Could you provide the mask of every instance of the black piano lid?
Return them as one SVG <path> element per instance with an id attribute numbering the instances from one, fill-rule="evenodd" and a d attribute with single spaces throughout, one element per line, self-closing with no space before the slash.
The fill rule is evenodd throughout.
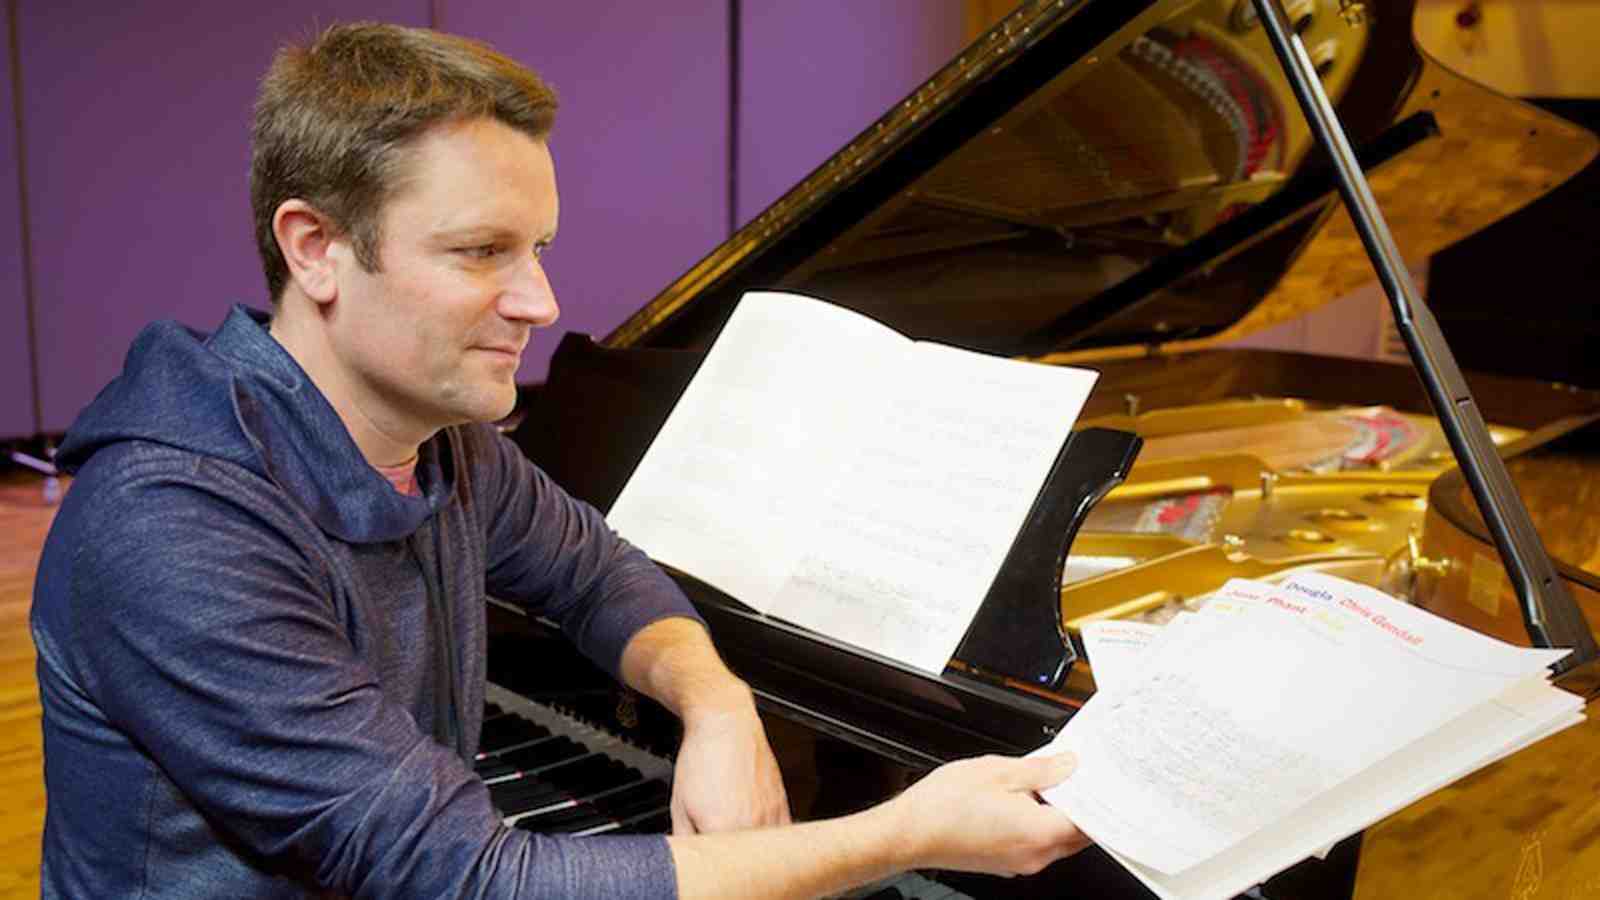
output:
<path id="1" fill-rule="evenodd" d="M 1330 266 L 1306 251 L 1320 225 L 1340 217 L 1323 157 L 1313 145 L 1265 37 L 1245 13 L 1251 0 L 1038 0 L 1024 4 L 605 338 L 609 347 L 703 348 L 747 289 L 776 287 L 829 298 L 917 337 L 1013 356 L 1122 345 L 1158 345 L 1204 339 L 1229 329 L 1269 295 L 1294 265 Z M 1439 194 L 1405 186 L 1397 198 L 1378 191 L 1404 252 L 1427 253 L 1504 215 L 1576 172 L 1593 153 L 1594 139 L 1583 131 L 1454 78 L 1417 52 L 1410 30 L 1416 0 L 1368 0 L 1366 21 L 1352 26 L 1339 17 L 1337 0 L 1294 0 L 1308 48 L 1327 65 L 1325 83 L 1356 148 L 1388 148 L 1397 169 L 1434 170 L 1440 158 L 1460 157 L 1468 118 L 1439 113 L 1443 132 L 1398 141 L 1392 127 L 1453 101 L 1468 109 L 1503 103 L 1526 150 L 1500 151 L 1489 204 L 1475 198 L 1441 210 Z M 1313 197 L 1244 245 L 1218 241 L 1217 228 L 1285 193 Z M 1192 259 L 1176 280 L 1151 278 L 1185 250 Z M 1371 273 L 1357 247 L 1333 264 Z M 1115 290 L 1137 276 L 1160 285 L 1152 291 Z M 1411 215 L 1391 209 L 1398 202 L 1417 208 Z"/>
<path id="2" fill-rule="evenodd" d="M 557 353 L 543 397 L 516 434 L 525 451 L 577 496 L 608 508 L 701 356 L 712 338 L 745 290 L 774 287 L 829 298 L 911 335 L 996 353 L 1181 343 L 1221 333 L 1248 314 L 1302 260 L 1372 272 L 1357 246 L 1318 258 L 1318 228 L 1338 221 L 1335 196 L 1320 197 L 1325 171 L 1263 34 L 1238 17 L 1251 0 L 1054 0 L 1024 4 L 761 215 L 672 284 L 597 346 L 569 337 Z M 1313 53 L 1330 62 L 1325 80 L 1353 143 L 1391 161 L 1380 165 L 1430 187 L 1466 143 L 1486 143 L 1476 124 L 1511 115 L 1493 185 L 1505 194 L 1491 204 L 1441 206 L 1436 190 L 1403 190 L 1415 208 L 1406 216 L 1378 191 L 1403 250 L 1438 245 L 1406 240 L 1407 224 L 1443 221 L 1467 233 L 1580 169 L 1594 153 L 1592 136 L 1449 76 L 1417 53 L 1409 31 L 1415 0 L 1368 0 L 1371 16 L 1361 27 L 1344 25 L 1335 0 L 1295 0 Z M 682 577 L 734 665 L 772 707 L 912 764 L 995 749 L 1014 751 L 1042 742 L 1071 709 L 953 670 L 933 678 L 752 616 L 732 598 Z M 1474 177 L 1449 177 L 1462 193 L 1484 193 Z"/>

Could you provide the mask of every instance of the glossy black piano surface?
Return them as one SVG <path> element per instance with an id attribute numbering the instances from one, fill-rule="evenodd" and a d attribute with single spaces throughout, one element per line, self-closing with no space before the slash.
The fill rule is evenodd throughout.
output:
<path id="1" fill-rule="evenodd" d="M 1053 640 L 1066 641 L 1083 617 L 1153 614 L 1210 591 L 1235 574 L 1267 575 L 1310 564 L 1409 594 L 1418 574 L 1404 548 L 1427 514 L 1427 486 L 1452 464 L 1432 441 L 1425 400 L 1408 366 L 1219 348 L 1229 339 L 1309 310 L 1372 279 L 1371 269 L 1332 193 L 1325 167 L 1246 0 L 1025 2 L 905 100 L 599 342 L 563 345 L 546 384 L 530 390 L 516 441 L 576 496 L 609 507 L 740 294 L 769 286 L 830 298 L 918 338 L 1102 370 L 1084 422 L 1138 432 L 1146 453 L 1105 506 L 1171 501 L 1182 489 L 1229 497 L 1218 531 L 1184 535 L 1120 532 L 1109 514 L 1073 522 L 1061 536 L 1066 563 L 1115 560 L 1091 578 L 1036 588 Z M 759 692 L 800 816 L 834 814 L 879 800 L 939 760 L 988 749 L 1019 751 L 1038 744 L 1093 691 L 1092 671 L 1079 660 L 1060 684 L 1039 685 L 957 657 L 942 678 L 928 678 L 753 615 L 738 600 L 681 576 L 731 663 Z M 1597 142 L 1584 130 L 1455 77 L 1418 52 L 1411 35 L 1414 0 L 1295 0 L 1286 5 L 1365 164 L 1403 253 L 1417 260 L 1507 215 L 1558 185 L 1593 159 Z M 1534 347 L 1506 346 L 1496 377 L 1469 376 L 1483 412 L 1505 441 L 1600 404 L 1594 358 L 1553 363 Z M 942 880 L 974 896 L 1148 896 L 1104 856 L 1090 851 L 1032 880 Z M 1377 897 L 1363 859 L 1404 859 L 1404 853 L 1364 853 L 1360 836 L 1262 886 L 1263 897 Z M 1356 463 L 1340 452 L 1311 459 L 1278 435 L 1335 431 L 1364 414 L 1417 436 L 1404 454 Z M 671 728 L 624 694 L 596 688 L 608 726 L 671 749 Z M 491 640 L 492 680 L 537 689 L 559 673 Z M 1579 854 L 1548 850 L 1541 863 L 1551 884 L 1600 873 Z M 1504 896 L 1507 891 L 1443 881 L 1406 886 L 1420 897 Z M 1516 872 L 1520 851 L 1497 845 L 1460 850 L 1505 869 Z M 1450 336 L 1450 297 L 1430 295 L 1430 303 Z M 1299 490 L 1323 492 L 1305 513 L 1287 505 Z M 496 626 L 501 637 L 528 627 L 524 621 Z M 1232 452 L 1188 451 L 1222 440 Z"/>

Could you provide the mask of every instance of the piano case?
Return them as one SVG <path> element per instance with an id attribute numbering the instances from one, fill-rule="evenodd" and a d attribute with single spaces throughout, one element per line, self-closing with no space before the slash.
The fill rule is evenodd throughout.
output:
<path id="1" fill-rule="evenodd" d="M 1086 429 L 1069 435 L 956 655 L 957 664 L 936 676 L 764 615 L 685 573 L 672 573 L 705 618 L 730 666 L 748 680 L 767 709 L 905 764 L 922 767 L 986 752 L 1023 753 L 1040 746 L 1056 733 L 1074 708 L 1056 694 L 1077 655 L 1062 626 L 1058 599 L 1067 547 L 1090 508 L 1128 474 L 1141 442 L 1134 434 L 1106 429 Z M 568 335 L 552 361 L 550 388 L 541 406 L 546 419 L 525 422 L 517 434 L 524 447 L 575 494 L 607 511 L 697 368 L 702 354 L 692 351 L 639 351 L 602 349 L 581 336 Z M 587 428 L 594 417 L 613 423 L 609 453 L 598 462 L 565 437 Z"/>
<path id="2" fill-rule="evenodd" d="M 1409 595 L 1421 579 L 1435 609 L 1466 608 L 1440 596 L 1456 582 L 1427 577 L 1445 562 L 1419 551 L 1430 483 L 1453 467 L 1409 366 L 1227 347 L 1248 333 L 1295 318 L 1372 280 L 1372 273 L 1249 0 L 1039 0 L 1024 2 L 887 114 L 600 341 L 564 340 L 546 384 L 529 389 L 515 440 L 573 494 L 607 508 L 740 295 L 768 287 L 830 298 L 916 338 L 1101 370 L 1081 426 L 1069 447 L 1005 570 L 1021 587 L 996 588 L 949 669 L 936 679 L 756 615 L 734 599 L 679 574 L 733 667 L 756 687 L 765 710 L 860 749 L 861 757 L 913 772 L 966 753 L 1037 747 L 1093 692 L 1092 672 L 1070 650 L 1075 626 L 1098 616 L 1157 617 L 1235 576 L 1266 577 L 1309 565 Z M 1456 77 L 1419 53 L 1411 36 L 1415 0 L 1295 0 L 1286 4 L 1407 259 L 1419 260 L 1535 200 L 1592 161 L 1598 143 L 1585 130 Z M 1262 887 L 1264 897 L 1377 897 L 1399 881 L 1414 896 L 1458 896 L 1520 876 L 1532 851 L 1506 827 L 1453 832 L 1442 874 L 1418 884 L 1394 864 L 1374 877 L 1362 859 L 1407 860 L 1344 842 L 1326 863 L 1306 862 Z M 1592 357 L 1555 364 L 1535 347 L 1501 347 L 1496 356 L 1464 359 L 1478 403 L 1499 442 L 1600 407 L 1600 374 Z M 1073 884 L 1086 896 L 1146 896 L 1091 852 L 1053 875 L 974 889 L 984 896 L 1059 896 Z M 1553 837 L 1538 837 L 1540 878 L 1570 885 L 1595 884 L 1600 863 Z M 1443 330 L 1485 326 L 1485 308 L 1515 318 L 1504 304 L 1429 296 Z M 1312 459 L 1284 435 L 1349 429 L 1362 439 Z M 1600 600 L 1579 594 L 1588 622 L 1600 622 Z M 1377 830 L 1387 842 L 1418 833 L 1412 826 Z M 1565 823 L 1587 822 L 1578 796 Z"/>

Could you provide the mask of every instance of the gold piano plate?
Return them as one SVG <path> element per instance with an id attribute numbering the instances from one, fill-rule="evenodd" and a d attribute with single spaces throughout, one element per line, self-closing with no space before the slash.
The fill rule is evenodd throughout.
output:
<path id="1" fill-rule="evenodd" d="M 1109 494 L 1089 515 L 1068 556 L 1061 600 L 1062 620 L 1070 634 L 1094 619 L 1133 617 L 1160 620 L 1236 577 L 1269 578 L 1310 567 L 1394 591 L 1407 590 L 1415 569 L 1408 539 L 1421 531 L 1431 482 L 1454 463 L 1436 421 L 1379 407 L 1316 409 L 1302 400 L 1264 398 L 1218 402 L 1157 410 L 1142 415 L 1101 417 L 1085 424 L 1118 425 L 1146 436 L 1146 446 L 1127 481 Z M 1497 444 L 1509 444 L 1524 434 L 1517 428 L 1497 427 L 1491 430 Z"/>

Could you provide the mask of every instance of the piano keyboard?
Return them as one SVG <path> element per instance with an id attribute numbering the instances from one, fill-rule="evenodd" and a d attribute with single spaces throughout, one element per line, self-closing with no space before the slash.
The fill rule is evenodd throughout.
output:
<path id="1" fill-rule="evenodd" d="M 508 826 L 546 833 L 563 833 L 581 836 L 600 834 L 662 833 L 670 831 L 670 790 L 672 763 L 554 709 L 538 704 L 491 683 L 486 690 L 487 709 L 474 770 L 489 788 L 491 798 Z"/>
<path id="2" fill-rule="evenodd" d="M 490 682 L 486 690 L 487 707 L 474 770 L 489 788 L 492 800 L 508 826 L 546 833 L 565 833 L 577 836 L 669 832 L 672 762 L 551 707 L 537 703 Z M 972 900 L 969 896 L 914 873 L 906 873 L 844 895 L 847 900 Z"/>

